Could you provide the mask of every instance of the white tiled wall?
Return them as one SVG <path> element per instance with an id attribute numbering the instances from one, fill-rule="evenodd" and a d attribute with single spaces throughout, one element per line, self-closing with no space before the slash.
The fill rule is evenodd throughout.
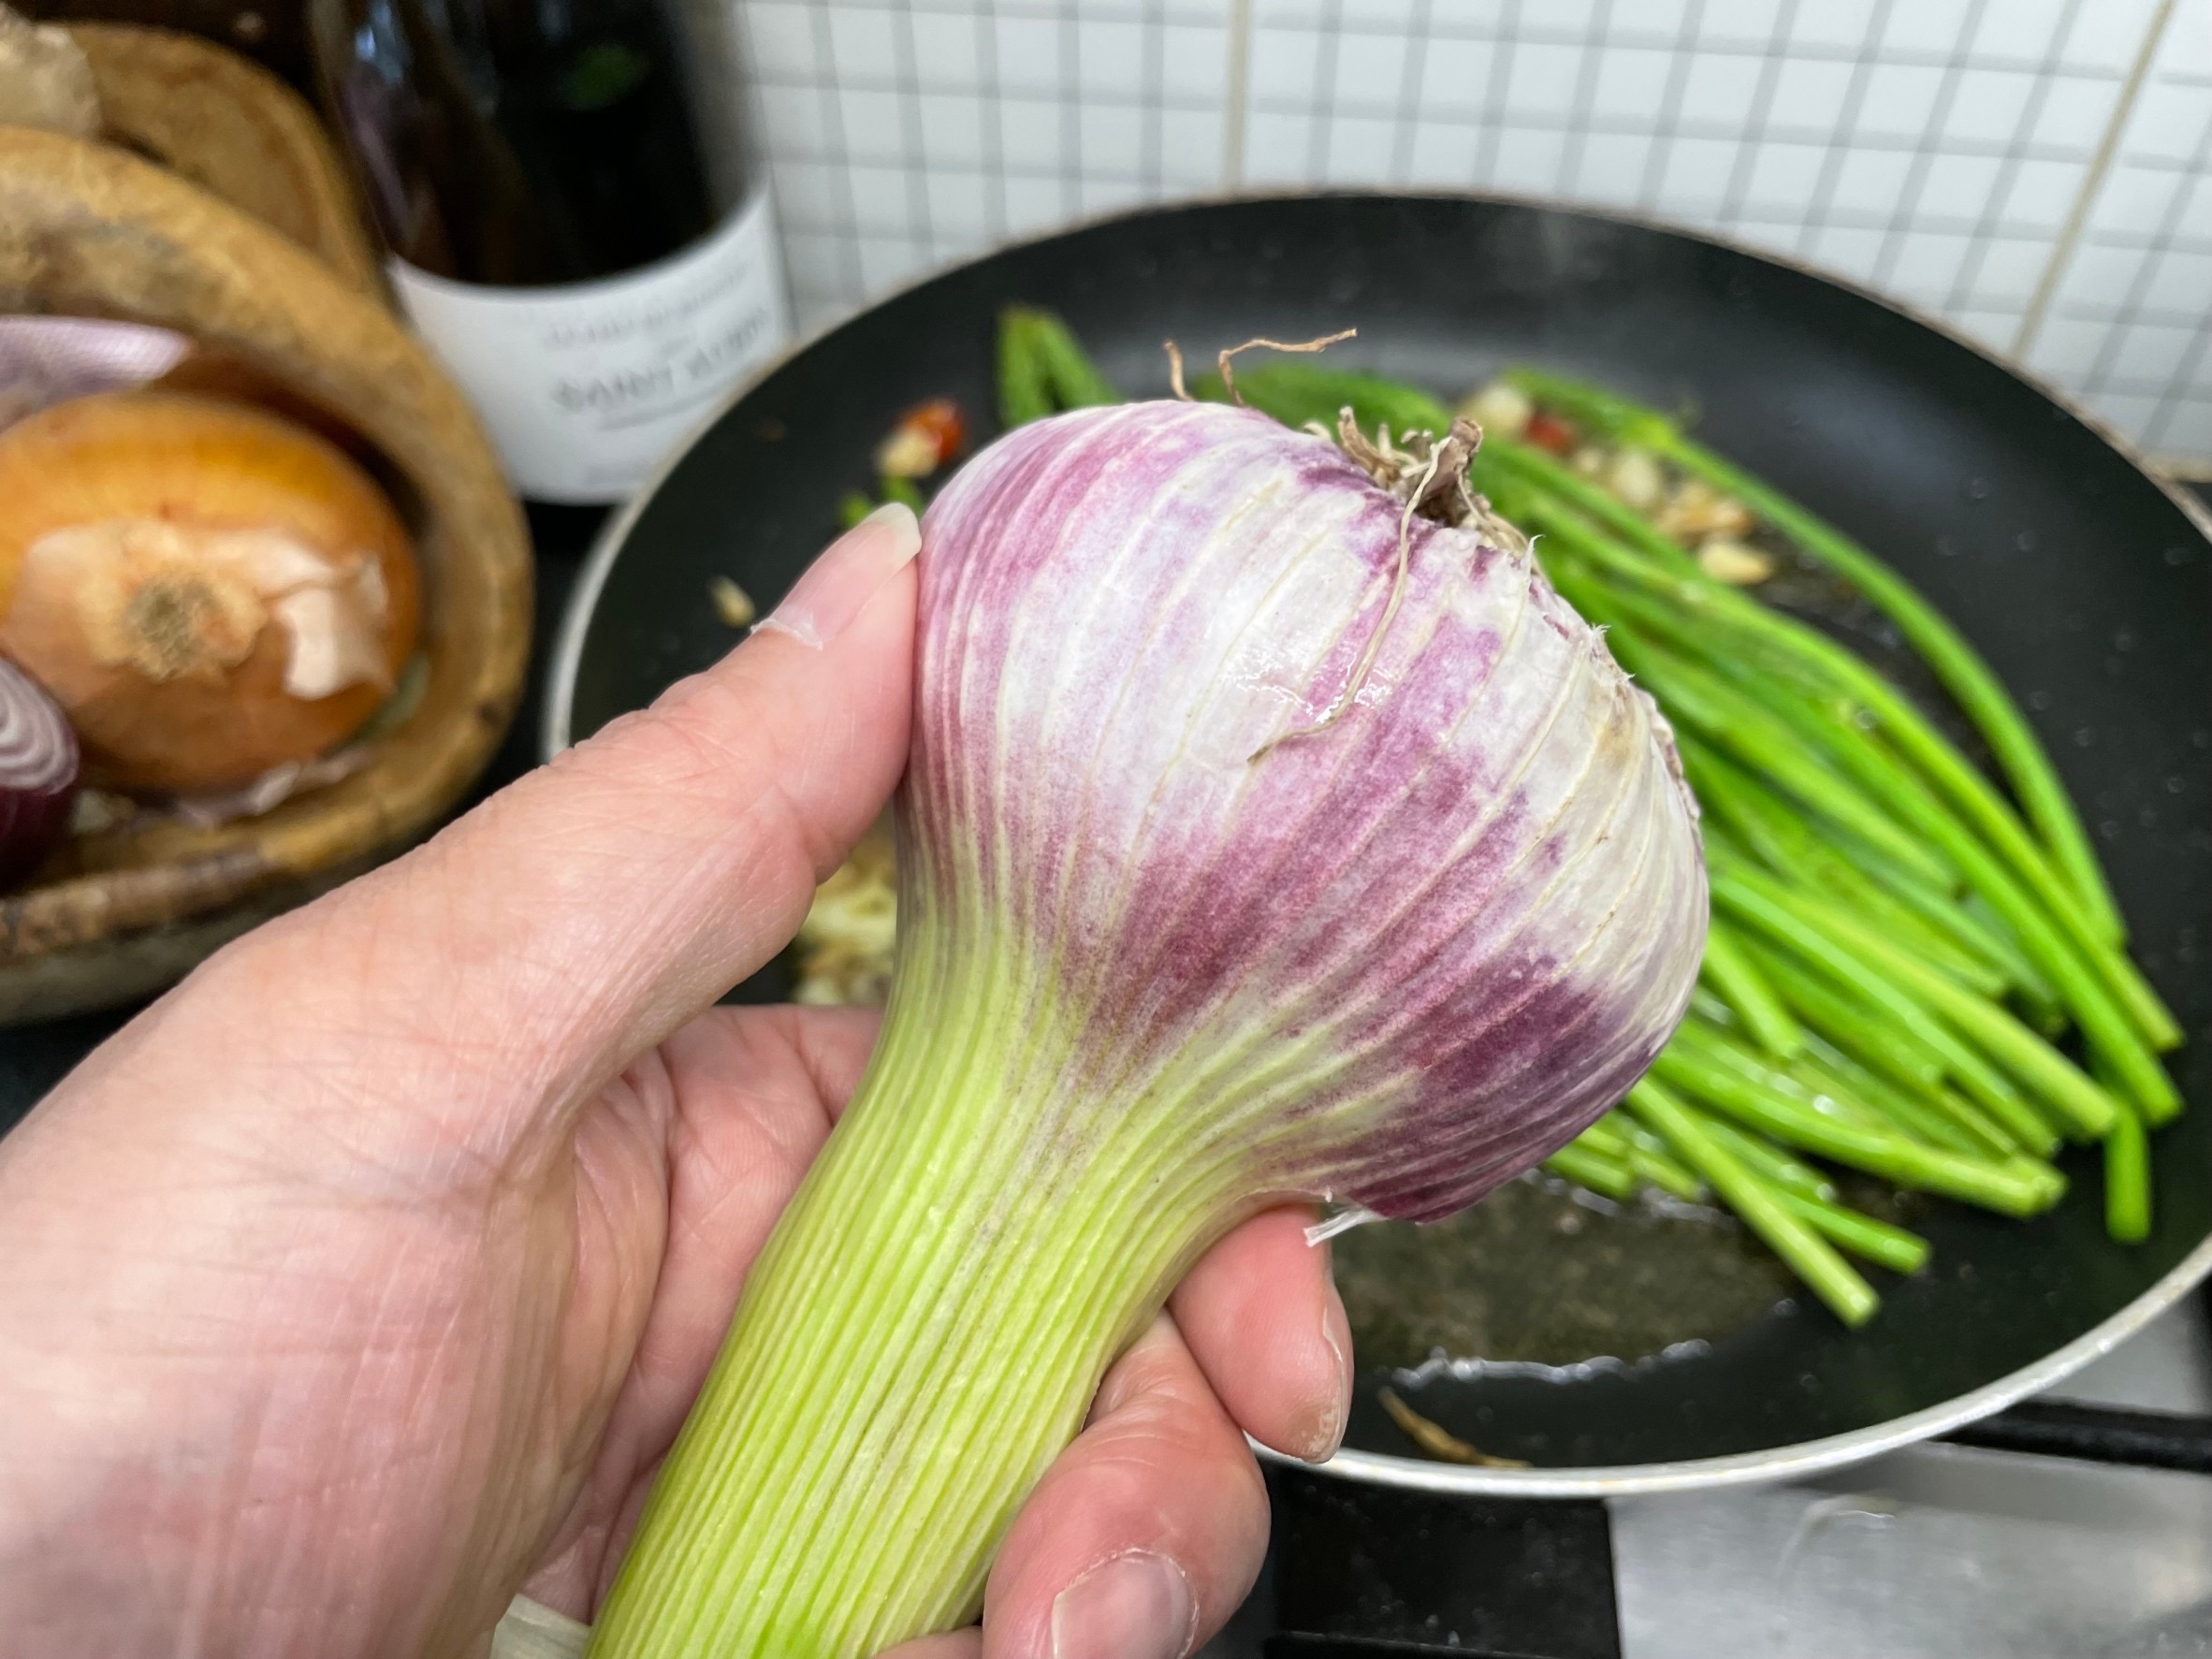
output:
<path id="1" fill-rule="evenodd" d="M 819 324 L 923 269 L 1079 216 L 1142 201 L 1314 182 L 1494 189 L 1623 208 L 1724 232 L 1847 275 L 1945 316 L 2072 388 L 2157 454 L 2212 464 L 2212 0 L 736 0 L 760 91 L 760 109 L 802 322 Z"/>

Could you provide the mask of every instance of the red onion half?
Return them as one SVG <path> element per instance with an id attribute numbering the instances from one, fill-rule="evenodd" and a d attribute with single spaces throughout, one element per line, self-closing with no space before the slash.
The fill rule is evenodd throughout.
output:
<path id="1" fill-rule="evenodd" d="M 61 708 L 36 681 L 7 659 L 0 656 L 0 891 L 12 886 L 32 871 L 65 831 L 78 782 L 80 756 L 76 736 Z"/>

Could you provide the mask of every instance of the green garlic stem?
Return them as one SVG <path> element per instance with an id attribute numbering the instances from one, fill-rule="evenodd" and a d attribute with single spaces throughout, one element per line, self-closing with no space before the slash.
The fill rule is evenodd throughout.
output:
<path id="1" fill-rule="evenodd" d="M 593 1636 L 593 1659 L 855 1659 L 974 1617 L 991 1558 L 1020 1501 L 1080 1427 L 1103 1372 L 1199 1253 L 1256 1201 L 1246 1191 L 1251 1148 L 1189 1128 L 1215 1120 L 1215 1102 L 1196 1106 L 1172 1071 L 1122 1101 L 1109 1135 L 1062 1121 L 1071 1053 L 1053 1020 L 1006 1016 L 1020 979 L 971 953 L 933 956 L 925 922 L 902 942 L 902 973 L 875 1057 L 841 1124 L 752 1269 L 719 1361 L 658 1480 Z M 949 972 L 906 974 L 909 956 L 945 961 Z"/>

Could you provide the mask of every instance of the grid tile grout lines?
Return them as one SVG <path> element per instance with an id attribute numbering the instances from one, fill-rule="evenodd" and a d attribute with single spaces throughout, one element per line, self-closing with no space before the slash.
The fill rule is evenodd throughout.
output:
<path id="1" fill-rule="evenodd" d="M 1248 189 L 1369 184 L 1502 192 L 1645 213 L 1799 259 L 1943 318 L 2059 384 L 2155 453 L 2212 468 L 2212 0 L 735 0 L 800 320 L 814 327 L 937 265 L 1110 208 Z"/>

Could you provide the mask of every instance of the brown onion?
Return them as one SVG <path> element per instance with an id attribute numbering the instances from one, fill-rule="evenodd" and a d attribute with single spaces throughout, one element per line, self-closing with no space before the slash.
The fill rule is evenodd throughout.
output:
<path id="1" fill-rule="evenodd" d="M 63 711 L 31 677 L 5 657 L 0 657 L 0 891 L 12 886 L 34 869 L 65 832 L 77 787 L 80 755 L 77 740 Z"/>
<path id="2" fill-rule="evenodd" d="M 0 433 L 0 644 L 63 705 L 82 744 L 87 781 L 124 790 L 191 792 L 239 787 L 279 764 L 313 758 L 353 735 L 388 694 L 417 634 L 418 580 L 406 531 L 373 480 L 329 443 L 268 413 L 218 399 L 140 390 L 99 395 L 54 406 Z"/>

